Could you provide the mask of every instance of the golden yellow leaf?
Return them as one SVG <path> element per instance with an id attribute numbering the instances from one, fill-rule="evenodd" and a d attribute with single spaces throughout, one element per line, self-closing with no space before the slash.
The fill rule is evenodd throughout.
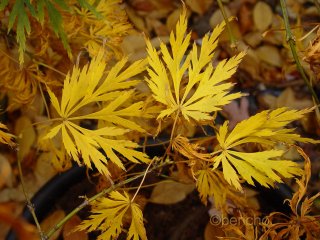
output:
<path id="1" fill-rule="evenodd" d="M 190 45 L 191 33 L 186 33 L 187 27 L 186 9 L 184 8 L 182 12 L 175 31 L 170 34 L 170 48 L 163 43 L 160 46 L 160 56 L 149 40 L 147 40 L 148 59 L 149 63 L 148 74 L 147 82 L 151 90 L 156 101 L 162 104 L 164 108 L 158 116 L 158 120 L 171 116 L 180 116 L 189 121 L 192 119 L 196 121 L 209 120 L 214 119 L 210 114 L 215 111 L 220 110 L 222 106 L 227 104 L 232 100 L 241 97 L 241 93 L 228 94 L 233 84 L 224 82 L 228 79 L 235 73 L 238 65 L 246 53 L 242 52 L 228 60 L 223 60 L 214 68 L 211 62 L 218 43 L 218 38 L 225 26 L 224 22 L 218 25 L 209 36 L 209 33 L 203 37 L 200 51 L 194 43 L 189 53 L 187 51 Z"/>
<path id="2" fill-rule="evenodd" d="M 125 192 L 121 193 L 117 191 L 114 191 L 110 193 L 108 198 L 101 198 L 96 201 L 92 203 L 92 213 L 89 217 L 89 219 L 83 221 L 76 229 L 79 230 L 84 230 L 91 231 L 100 230 L 103 232 L 98 236 L 98 240 L 110 239 L 114 239 L 118 237 L 123 230 L 123 222 L 124 218 L 128 213 L 128 211 L 131 211 L 131 221 L 130 226 L 128 232 L 127 240 L 133 239 L 134 240 L 140 240 L 138 239 L 146 240 L 147 238 L 145 229 L 143 223 L 143 217 L 142 212 L 137 204 L 131 201 L 128 194 Z"/>
<path id="3" fill-rule="evenodd" d="M 224 204 L 225 204 L 227 191 L 224 191 L 225 187 L 223 183 L 224 183 L 221 179 L 222 175 L 219 171 L 215 170 L 213 170 L 207 167 L 196 172 L 195 175 L 197 179 L 196 184 L 198 190 L 200 194 L 201 200 L 205 203 L 207 203 L 207 199 L 211 196 L 214 197 L 215 203 L 216 208 L 221 209 Z"/>
<path id="4" fill-rule="evenodd" d="M 228 134 L 228 122 L 225 122 L 220 128 L 217 137 L 221 150 L 218 150 L 218 155 L 213 157 L 214 161 L 214 168 L 217 168 L 221 162 L 224 176 L 228 183 L 234 185 L 238 190 L 242 189 L 240 184 L 239 175 L 250 184 L 254 185 L 253 178 L 262 185 L 267 187 L 275 182 L 282 182 L 280 175 L 287 178 L 296 175 L 301 175 L 302 171 L 297 163 L 288 160 L 280 159 L 285 151 L 279 150 L 269 150 L 251 153 L 245 153 L 232 150 L 233 148 L 246 143 L 258 143 L 272 146 L 277 142 L 282 142 L 291 144 L 297 141 L 306 142 L 317 143 L 318 141 L 307 138 L 303 138 L 298 134 L 293 133 L 293 129 L 284 129 L 283 127 L 295 120 L 302 118 L 304 114 L 308 113 L 313 109 L 295 110 L 290 110 L 286 108 L 281 108 L 271 111 L 269 110 L 261 112 L 241 122 Z"/>
<path id="5" fill-rule="evenodd" d="M 143 71 L 146 63 L 142 60 L 135 62 L 125 69 L 124 67 L 127 61 L 125 58 L 121 60 L 105 75 L 106 64 L 103 59 L 103 52 L 100 52 L 92 61 L 81 69 L 74 67 L 72 74 L 68 74 L 65 80 L 60 104 L 54 92 L 48 89 L 52 105 L 60 117 L 53 120 L 58 123 L 48 132 L 44 139 L 51 139 L 58 135 L 61 136 L 63 145 L 67 153 L 76 161 L 80 164 L 80 154 L 85 165 L 91 169 L 91 161 L 101 173 L 106 175 L 110 174 L 107 168 L 107 158 L 124 170 L 124 166 L 119 157 L 115 152 L 119 153 L 132 162 L 148 162 L 148 155 L 133 149 L 139 146 L 137 143 L 123 139 L 123 135 L 132 129 L 141 132 L 145 131 L 141 127 L 129 118 L 134 117 L 142 117 L 143 102 L 135 102 L 128 106 L 125 105 L 126 101 L 133 96 L 133 90 L 128 90 L 139 82 L 132 77 Z M 83 128 L 74 122 L 85 119 L 103 120 L 107 122 L 111 125 L 94 130 Z M 102 109 L 96 111 L 89 114 L 81 115 L 76 113 L 83 107 L 96 102 L 102 102 Z M 105 157 L 99 149 L 100 147 L 106 155 Z"/>
<path id="6" fill-rule="evenodd" d="M 65 25 L 64 28 L 69 36 L 74 36 L 78 41 L 81 40 L 81 46 L 85 46 L 90 56 L 93 57 L 97 55 L 101 50 L 102 45 L 105 55 L 105 59 L 109 60 L 113 58 L 119 59 L 123 56 L 120 47 L 119 47 L 124 36 L 126 36 L 132 28 L 132 26 L 128 21 L 125 10 L 122 6 L 122 0 L 102 0 L 94 4 L 94 1 L 88 1 L 95 6 L 95 10 L 99 13 L 100 17 L 97 17 L 95 13 L 86 8 L 81 7 L 77 4 L 72 5 L 74 12 L 73 14 L 65 15 L 64 20 Z"/>

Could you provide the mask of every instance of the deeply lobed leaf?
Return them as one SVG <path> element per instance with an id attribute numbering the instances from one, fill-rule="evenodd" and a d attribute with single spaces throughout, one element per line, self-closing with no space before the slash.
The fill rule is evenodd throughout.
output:
<path id="1" fill-rule="evenodd" d="M 143 153 L 133 149 L 139 146 L 136 143 L 123 139 L 123 135 L 130 130 L 144 131 L 141 127 L 127 117 L 142 117 L 142 102 L 136 102 L 128 106 L 124 105 L 129 98 L 133 95 L 133 91 L 128 89 L 137 84 L 137 80 L 126 81 L 130 78 L 144 70 L 145 62 L 139 61 L 124 69 L 126 59 L 123 59 L 119 62 L 105 75 L 104 71 L 107 64 L 103 60 L 103 54 L 101 51 L 92 61 L 81 69 L 74 67 L 72 74 L 68 74 L 65 80 L 60 104 L 54 92 L 48 89 L 52 104 L 60 117 L 55 121 L 59 123 L 52 128 L 45 137 L 45 139 L 51 139 L 61 133 L 62 142 L 69 155 L 80 164 L 80 154 L 85 165 L 91 169 L 91 161 L 99 171 L 105 175 L 109 174 L 107 167 L 107 159 L 108 158 L 124 170 L 124 166 L 116 152 L 133 162 L 148 162 L 148 157 Z M 86 129 L 74 123 L 74 121 L 89 119 L 102 120 L 109 123 L 109 126 L 94 130 Z M 99 101 L 103 103 L 101 109 L 89 114 L 79 115 L 76 113 L 83 107 Z M 99 150 L 101 148 L 107 156 L 106 158 Z"/>
<path id="2" fill-rule="evenodd" d="M 217 40 L 225 26 L 224 22 L 217 26 L 210 35 L 206 35 L 203 39 L 199 53 L 198 47 L 194 44 L 189 52 L 187 51 L 190 44 L 191 33 L 186 33 L 187 29 L 187 25 L 186 10 L 184 9 L 176 26 L 176 31 L 170 34 L 170 48 L 163 43 L 160 46 L 160 54 L 152 47 L 151 42 L 147 40 L 148 61 L 150 66 L 148 69 L 149 78 L 146 80 L 151 90 L 156 101 L 164 105 L 165 109 L 160 112 L 157 119 L 162 119 L 174 115 L 182 115 L 184 119 L 190 121 L 190 118 L 198 122 L 205 120 L 212 120 L 213 118 L 210 114 L 215 111 L 221 110 L 221 106 L 227 104 L 234 99 L 241 97 L 241 93 L 228 94 L 233 84 L 224 82 L 234 74 L 239 64 L 245 53 L 243 52 L 227 60 L 222 60 L 214 70 L 211 63 L 218 40 Z"/>
<path id="3" fill-rule="evenodd" d="M 127 240 L 133 239 L 134 240 L 140 240 L 138 239 L 146 240 L 147 238 L 146 233 L 143 222 L 143 217 L 142 212 L 137 204 L 131 201 L 128 194 L 125 191 L 122 195 L 119 191 L 114 191 L 110 193 L 108 198 L 102 198 L 96 201 L 92 205 L 92 213 L 89 217 L 89 219 L 83 221 L 76 229 L 79 230 L 87 230 L 89 231 L 100 230 L 103 232 L 99 235 L 98 240 L 107 239 L 116 239 L 120 234 L 123 230 L 124 218 L 128 213 L 129 210 L 131 214 L 131 221 L 130 226 L 128 231 Z"/>
<path id="4" fill-rule="evenodd" d="M 254 185 L 253 178 L 262 185 L 267 187 L 275 182 L 282 182 L 280 175 L 287 178 L 302 174 L 302 171 L 297 163 L 290 161 L 281 159 L 284 152 L 279 150 L 272 150 L 250 153 L 239 152 L 231 149 L 246 143 L 258 143 L 266 145 L 273 145 L 277 142 L 292 144 L 297 141 L 302 142 L 316 143 L 320 141 L 307 138 L 303 138 L 298 134 L 293 133 L 293 129 L 284 129 L 284 127 L 291 122 L 302 118 L 304 114 L 309 113 L 313 109 L 297 110 L 290 110 L 286 108 L 278 108 L 280 109 L 263 111 L 241 122 L 228 134 L 228 123 L 227 121 L 221 126 L 217 135 L 217 139 L 221 148 L 221 153 L 214 157 L 214 168 L 217 168 L 221 162 L 224 176 L 227 181 L 238 189 L 241 189 L 240 180 L 238 174 L 250 184 Z"/>

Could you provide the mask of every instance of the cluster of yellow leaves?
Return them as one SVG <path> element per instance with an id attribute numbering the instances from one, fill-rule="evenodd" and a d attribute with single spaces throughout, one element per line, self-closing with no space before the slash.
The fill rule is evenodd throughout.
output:
<path id="1" fill-rule="evenodd" d="M 265 230 L 263 234 L 260 239 L 261 240 L 269 239 L 270 237 L 275 240 L 290 239 L 299 239 L 304 236 L 306 240 L 320 239 L 320 227 L 319 216 L 315 216 L 309 215 L 314 200 L 320 196 L 320 192 L 309 198 L 306 195 L 307 190 L 307 186 L 311 176 L 311 163 L 309 158 L 304 152 L 301 148 L 297 147 L 297 150 L 302 157 L 304 158 L 305 162 L 305 166 L 304 173 L 301 179 L 295 179 L 299 187 L 297 191 L 293 196 L 291 200 L 287 200 L 289 203 L 291 210 L 293 214 L 289 216 L 279 212 L 272 213 L 267 217 L 267 221 L 264 225 Z"/>
<path id="2" fill-rule="evenodd" d="M 233 149 L 247 143 L 255 143 L 272 146 L 277 142 L 281 142 L 291 144 L 297 141 L 304 142 L 316 143 L 317 141 L 307 138 L 303 138 L 299 135 L 294 133 L 294 129 L 290 129 L 283 128 L 288 124 L 303 117 L 303 115 L 311 111 L 313 109 L 297 110 L 289 110 L 286 108 L 280 108 L 272 111 L 270 110 L 263 111 L 241 122 L 228 134 L 228 120 L 223 124 L 218 131 L 217 138 L 221 149 L 219 154 L 213 158 L 214 163 L 213 168 L 217 168 L 222 163 L 224 176 L 227 181 L 238 189 L 241 189 L 238 174 L 250 184 L 254 185 L 253 178 L 264 186 L 273 185 L 273 182 L 281 182 L 280 175 L 287 178 L 302 174 L 302 171 L 297 163 L 287 160 L 280 159 L 285 151 L 274 149 L 251 153 L 240 152 Z"/>
<path id="3" fill-rule="evenodd" d="M 294 176 L 301 175 L 303 172 L 298 163 L 281 158 L 285 151 L 272 149 L 248 153 L 238 151 L 243 144 L 249 143 L 261 145 L 265 147 L 272 147 L 275 143 L 280 142 L 287 144 L 292 144 L 297 141 L 302 142 L 317 143 L 318 141 L 307 138 L 302 138 L 299 134 L 293 133 L 294 129 L 284 127 L 291 122 L 301 118 L 313 109 L 297 110 L 290 110 L 286 108 L 278 108 L 280 109 L 263 111 L 241 122 L 230 132 L 228 132 L 228 120 L 221 126 L 217 134 L 217 139 L 218 143 L 217 150 L 212 153 L 202 153 L 198 150 L 202 148 L 194 144 L 190 144 L 187 139 L 177 136 L 173 142 L 173 148 L 186 157 L 191 160 L 191 164 L 196 166 L 194 175 L 197 180 L 197 187 L 203 200 L 210 195 L 219 196 L 216 191 L 221 187 L 222 182 L 217 185 L 217 179 L 220 172 L 217 172 L 219 165 L 222 164 L 223 175 L 226 181 L 238 190 L 242 189 L 240 182 L 239 174 L 249 184 L 254 185 L 254 179 L 259 183 L 266 187 L 273 186 L 274 182 L 282 182 L 281 177 L 289 178 Z"/>
<path id="4" fill-rule="evenodd" d="M 48 89 L 52 105 L 60 117 L 52 120 L 57 123 L 43 139 L 51 139 L 58 135 L 60 136 L 67 153 L 76 161 L 80 164 L 80 154 L 84 163 L 87 167 L 91 168 L 91 162 L 93 162 L 96 168 L 103 174 L 108 175 L 107 160 L 103 153 L 98 149 L 101 148 L 110 160 L 124 170 L 124 166 L 119 157 L 115 152 L 119 153 L 127 159 L 133 162 L 148 162 L 148 157 L 143 153 L 133 149 L 139 146 L 131 141 L 124 139 L 123 135 L 132 130 L 141 132 L 145 131 L 133 121 L 127 118 L 134 117 L 142 117 L 142 112 L 143 102 L 135 102 L 127 106 L 128 99 L 132 98 L 134 93 L 131 88 L 139 82 L 138 80 L 130 79 L 145 69 L 145 62 L 142 60 L 135 62 L 125 69 L 126 57 L 120 61 L 109 71 L 105 74 L 106 63 L 103 59 L 103 52 L 101 51 L 92 61 L 81 69 L 74 67 L 72 73 L 67 75 L 65 80 L 60 104 L 54 92 Z M 93 130 L 84 128 L 76 124 L 80 121 L 86 119 L 102 120 L 106 122 L 108 126 Z M 84 114 L 78 111 L 88 105 L 97 103 L 102 102 L 102 108 L 88 114 Z"/>
<path id="5" fill-rule="evenodd" d="M 241 97 L 241 93 L 228 94 L 233 85 L 232 83 L 226 83 L 225 80 L 229 79 L 235 72 L 239 64 L 245 53 L 243 52 L 228 60 L 223 60 L 214 68 L 212 65 L 212 59 L 218 43 L 218 37 L 225 27 L 225 23 L 222 23 L 216 27 L 210 35 L 203 37 L 200 51 L 195 43 L 192 45 L 192 49 L 187 53 L 190 43 L 191 33 L 186 34 L 187 28 L 187 24 L 186 9 L 184 8 L 177 24 L 175 33 L 170 33 L 170 49 L 162 42 L 160 46 L 160 56 L 149 40 L 147 40 L 148 61 L 150 66 L 148 69 L 149 76 L 146 80 L 151 90 L 156 101 L 162 104 L 164 108 L 158 116 L 158 119 L 163 119 L 170 116 L 180 117 L 180 115 L 189 122 L 190 118 L 198 122 L 208 120 L 213 120 L 211 113 L 221 109 L 221 106 L 228 104 L 232 100 Z"/>
<path id="6" fill-rule="evenodd" d="M 25 59 L 25 64 L 21 67 L 14 57 L 17 54 L 13 51 L 10 51 L 5 45 L 3 41 L 0 40 L 0 63 L 3 67 L 0 71 L 0 86 L 4 91 L 8 93 L 10 99 L 10 103 L 7 110 L 11 110 L 15 108 L 19 104 L 26 104 L 31 103 L 35 96 L 36 96 L 38 87 L 41 82 L 45 82 L 50 86 L 54 85 L 58 85 L 57 81 L 52 82 L 46 81 L 47 79 L 44 75 L 39 69 L 39 65 L 36 64 L 29 59 Z"/>
<path id="7" fill-rule="evenodd" d="M 105 59 L 109 59 L 113 58 L 120 59 L 122 55 L 120 44 L 124 36 L 128 34 L 132 26 L 128 23 L 125 11 L 121 5 L 122 0 L 103 0 L 98 2 L 90 0 L 85 2 L 89 5 L 95 6 L 95 10 L 99 16 L 98 16 L 91 11 L 80 6 L 79 1 L 59 1 L 59 3 L 67 7 L 68 11 L 64 10 L 61 11 L 63 24 L 56 23 L 58 28 L 62 28 L 66 35 L 67 43 L 70 47 L 67 52 L 53 30 L 48 27 L 51 17 L 48 11 L 43 11 L 41 18 L 44 22 L 41 23 L 27 16 L 30 19 L 28 37 L 25 42 L 25 46 L 16 46 L 14 40 L 11 36 L 4 36 L 0 41 L 0 62 L 3 67 L 0 71 L 0 87 L 3 87 L 9 95 L 10 102 L 26 104 L 32 102 L 38 92 L 39 84 L 44 83 L 52 88 L 62 86 L 62 80 L 61 76 L 68 72 L 72 64 L 84 50 L 84 47 L 92 58 L 97 55 L 102 46 L 104 46 Z M 7 14 L 3 14 L 0 24 L 6 26 L 9 20 Z M 10 0 L 8 7 L 4 10 L 9 12 L 13 5 L 18 1 Z M 42 5 L 37 0 L 31 4 Z M 28 54 L 24 54 L 24 50 L 28 50 Z M 17 106 L 9 106 L 10 110 Z M 24 1 L 20 1 L 23 7 Z M 51 1 L 46 1 L 50 5 Z M 24 11 L 23 8 L 18 11 Z M 0 13 L 4 13 L 3 9 Z"/>
<path id="8" fill-rule="evenodd" d="M 123 38 L 132 28 L 131 24 L 128 23 L 125 11 L 121 6 L 122 0 L 101 0 L 95 5 L 95 0 L 88 1 L 88 4 L 95 6 L 95 10 L 100 14 L 98 18 L 93 12 L 88 9 L 84 9 L 76 4 L 72 5 L 73 13 L 65 13 L 64 18 L 64 27 L 66 32 L 72 43 L 73 40 L 76 43 L 81 43 L 81 47 L 85 46 L 91 57 L 96 56 L 101 49 L 102 44 L 104 46 L 106 60 L 112 57 L 120 58 L 122 55 L 120 48 L 120 44 Z"/>
<path id="9" fill-rule="evenodd" d="M 83 221 L 76 229 L 81 230 L 94 231 L 99 230 L 103 232 L 98 236 L 98 240 L 112 239 L 116 239 L 120 234 L 123 230 L 123 226 L 126 218 L 130 217 L 131 219 L 130 227 L 129 227 L 127 235 L 127 240 L 133 239 L 134 240 L 140 240 L 138 239 L 146 240 L 147 238 L 146 233 L 143 222 L 143 216 L 142 212 L 137 204 L 131 201 L 127 193 L 125 192 L 121 193 L 117 191 L 114 191 L 110 193 L 108 198 L 101 198 L 96 201 L 92 204 L 92 215 L 90 215 L 89 219 Z"/>
<path id="10" fill-rule="evenodd" d="M 239 196 L 239 191 L 237 190 L 226 181 L 223 176 L 223 172 L 218 169 L 212 169 L 213 160 L 210 153 L 202 152 L 198 152 L 205 148 L 200 145 L 194 143 L 190 143 L 188 139 L 181 136 L 177 136 L 174 140 L 172 145 L 175 151 L 189 159 L 189 164 L 191 167 L 191 171 L 196 181 L 196 186 L 199 193 L 201 199 L 203 203 L 207 204 L 208 197 L 214 197 L 214 202 L 215 208 L 223 213 L 227 213 L 227 200 L 231 200 L 238 206 L 245 205 L 245 199 L 243 202 L 243 198 Z"/>

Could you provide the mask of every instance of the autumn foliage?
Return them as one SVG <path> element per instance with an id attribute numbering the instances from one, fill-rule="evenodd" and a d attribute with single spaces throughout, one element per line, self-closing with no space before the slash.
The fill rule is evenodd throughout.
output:
<path id="1" fill-rule="evenodd" d="M 214 60 L 220 37 L 233 18 L 223 21 L 201 38 L 201 45 L 195 42 L 188 28 L 187 8 L 183 6 L 176 25 L 167 42 L 160 41 L 159 48 L 145 35 L 146 57 L 133 62 L 121 52 L 120 44 L 124 36 L 128 35 L 132 29 L 119 0 L 102 0 L 97 4 L 93 1 L 80 0 L 76 1 L 7 1 L 0 3 L 1 17 L 6 18 L 7 25 L 1 25 L 10 37 L 14 37 L 13 46 L 7 46 L 4 38 L 0 39 L 0 60 L 2 67 L 0 74 L 1 96 L 8 96 L 10 100 L 6 111 L 16 111 L 40 98 L 43 103 L 41 118 L 34 118 L 29 126 L 37 126 L 37 139 L 34 143 L 39 152 L 47 152 L 51 163 L 57 171 L 66 171 L 75 163 L 97 172 L 109 181 L 108 187 L 94 198 L 85 198 L 84 204 L 91 207 L 90 215 L 76 227 L 75 231 L 99 232 L 98 239 L 116 239 L 125 232 L 127 239 L 147 239 L 142 206 L 137 200 L 142 183 L 151 168 L 159 170 L 167 166 L 177 167 L 181 174 L 182 169 L 199 193 L 199 197 L 204 204 L 208 204 L 208 199 L 214 199 L 215 208 L 224 216 L 228 216 L 228 202 L 231 202 L 241 210 L 242 218 L 249 217 L 256 213 L 247 209 L 244 186 L 258 184 L 267 188 L 274 187 L 285 179 L 296 178 L 298 189 L 289 202 L 293 216 L 284 216 L 276 212 L 268 216 L 268 221 L 254 230 L 252 226 L 241 225 L 224 229 L 226 233 L 233 232 L 240 239 L 255 239 L 259 235 L 260 239 L 298 239 L 306 234 L 308 240 L 316 236 L 312 231 L 319 233 L 320 228 L 317 217 L 309 215 L 311 206 L 318 194 L 310 198 L 305 197 L 307 185 L 310 178 L 310 159 L 297 144 L 302 143 L 316 144 L 320 141 L 302 136 L 292 127 L 292 123 L 312 113 L 315 107 L 297 110 L 284 107 L 261 111 L 231 127 L 227 120 L 220 124 L 215 121 L 222 108 L 245 94 L 234 90 L 234 83 L 230 79 L 236 72 L 241 61 L 246 57 L 247 51 L 240 51 L 229 58 Z M 4 123 L 0 123 L 0 142 L 10 147 L 12 151 L 19 151 L 23 131 L 16 137 Z M 161 156 L 148 156 L 144 150 L 148 138 L 156 138 L 162 134 L 167 138 L 166 148 Z M 133 191 L 118 189 L 131 181 L 131 177 L 124 172 L 136 165 L 143 171 L 141 184 Z M 200 128 L 205 133 L 206 126 L 214 133 L 197 141 L 186 130 Z M 285 154 L 288 148 L 294 148 L 305 160 L 303 164 L 286 158 Z M 286 220 L 282 222 L 273 222 L 279 216 Z M 123 174 L 116 174 L 114 168 L 118 169 Z M 280 149 L 279 144 L 286 147 Z"/>

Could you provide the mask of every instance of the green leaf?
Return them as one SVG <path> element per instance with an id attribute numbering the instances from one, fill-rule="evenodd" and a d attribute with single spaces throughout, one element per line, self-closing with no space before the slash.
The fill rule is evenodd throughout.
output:
<path id="1" fill-rule="evenodd" d="M 10 0 L 1 0 L 0 3 L 0 11 L 1 11 L 8 5 L 9 1 Z"/>
<path id="2" fill-rule="evenodd" d="M 26 8 L 27 7 L 32 15 L 35 15 L 35 11 L 31 4 L 29 0 L 19 0 L 21 1 L 16 1 L 10 13 L 9 18 L 8 28 L 8 32 L 12 29 L 15 22 L 17 22 L 16 34 L 16 38 L 19 45 L 19 60 L 20 64 L 23 64 L 24 60 L 24 59 L 23 55 L 26 48 L 26 32 L 29 36 L 31 29 L 30 24 Z M 4 4 L 6 3 L 1 3 L 1 8 Z"/>
<path id="3" fill-rule="evenodd" d="M 86 9 L 87 9 L 93 13 L 96 17 L 100 19 L 101 17 L 102 19 L 102 15 L 97 11 L 95 7 L 91 5 L 85 0 L 78 0 L 79 5 L 83 8 Z"/>
<path id="4" fill-rule="evenodd" d="M 46 0 L 47 1 L 45 1 L 51 25 L 54 31 L 58 37 L 60 37 L 61 40 L 65 49 L 66 49 L 69 56 L 69 57 L 73 56 L 71 54 L 71 49 L 68 42 L 67 37 L 64 31 L 62 25 L 63 27 L 62 17 L 60 13 L 51 2 Z"/>

